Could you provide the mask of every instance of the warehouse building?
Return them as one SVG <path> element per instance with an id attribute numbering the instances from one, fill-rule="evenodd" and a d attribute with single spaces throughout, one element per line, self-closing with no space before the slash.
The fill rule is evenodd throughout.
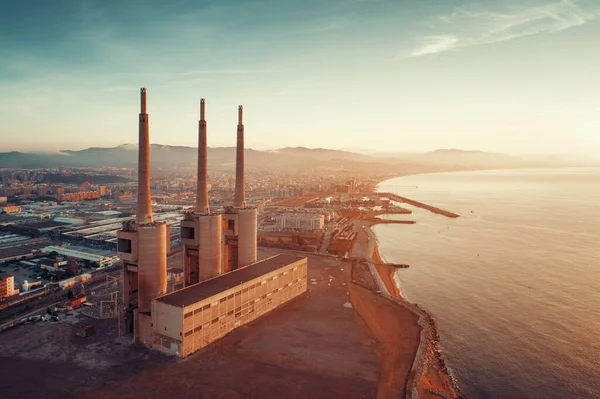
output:
<path id="1" fill-rule="evenodd" d="M 156 298 L 152 302 L 152 316 L 153 348 L 165 352 L 185 357 L 217 340 L 241 325 L 248 323 L 293 298 L 307 291 L 307 258 L 289 255 L 277 255 L 269 258 L 218 276 L 175 292 Z"/>

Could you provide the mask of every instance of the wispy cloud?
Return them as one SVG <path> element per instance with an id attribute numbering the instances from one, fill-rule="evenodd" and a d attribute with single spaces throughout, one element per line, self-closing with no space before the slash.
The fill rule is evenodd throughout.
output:
<path id="1" fill-rule="evenodd" d="M 408 56 L 415 57 L 437 53 L 463 47 L 480 45 L 501 42 L 525 36 L 561 31 L 573 27 L 584 25 L 598 16 L 598 12 L 592 12 L 583 8 L 571 0 L 564 0 L 540 6 L 530 7 L 511 7 L 498 11 L 482 10 L 480 6 L 474 5 L 461 7 L 451 14 L 436 17 L 429 25 L 440 32 L 436 34 L 423 36 L 420 40 L 419 46 L 410 52 Z"/>

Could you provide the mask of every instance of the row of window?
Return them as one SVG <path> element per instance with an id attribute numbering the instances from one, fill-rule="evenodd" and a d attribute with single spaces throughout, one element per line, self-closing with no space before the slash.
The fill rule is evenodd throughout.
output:
<path id="1" fill-rule="evenodd" d="M 235 298 L 233 296 L 239 296 L 243 293 L 247 293 L 250 290 L 258 287 L 267 283 L 268 282 L 288 274 L 290 272 L 294 271 L 298 269 L 296 266 L 292 271 L 287 271 L 280 273 L 276 276 L 270 277 L 262 281 L 244 288 L 240 291 L 238 291 L 234 294 L 230 294 L 230 295 L 222 298 L 217 302 L 213 303 L 215 304 L 224 303 L 226 300 Z M 194 314 L 200 313 L 200 312 L 208 309 L 214 304 L 208 304 L 204 306 L 193 311 L 188 312 L 184 316 L 184 320 L 190 317 Z M 307 276 L 305 274 L 304 278 Z"/>
<path id="2" fill-rule="evenodd" d="M 240 318 L 242 314 L 252 314 L 255 310 L 255 306 L 260 306 L 262 305 L 258 302 L 262 300 L 268 299 L 268 303 L 264 305 L 269 307 L 271 303 L 271 298 L 267 298 L 273 294 L 277 292 L 283 291 L 285 289 L 290 287 L 295 284 L 299 284 L 303 279 L 298 279 L 294 281 L 289 283 L 282 287 L 280 287 L 271 293 L 262 295 L 261 297 L 244 304 L 241 306 L 237 307 L 233 310 L 231 310 L 222 316 L 213 318 L 213 319 L 186 332 L 183 336 L 187 337 L 193 333 L 201 331 L 201 330 L 217 323 L 220 321 L 224 323 L 227 317 L 234 315 L 235 319 Z M 306 276 L 303 277 L 306 279 Z"/>

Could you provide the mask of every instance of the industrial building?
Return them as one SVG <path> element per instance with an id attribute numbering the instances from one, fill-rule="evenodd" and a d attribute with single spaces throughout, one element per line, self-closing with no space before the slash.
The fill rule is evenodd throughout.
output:
<path id="1" fill-rule="evenodd" d="M 200 107 L 199 136 L 197 178 L 197 193 L 195 211 L 187 213 L 181 223 L 181 237 L 184 248 L 184 285 L 188 286 L 218 275 L 222 272 L 222 218 L 220 214 L 210 212 L 208 192 L 207 141 L 207 128 L 205 116 L 206 106 L 205 100 L 201 98 Z"/>
<path id="2" fill-rule="evenodd" d="M 272 257 L 158 298 L 152 301 L 153 348 L 165 352 L 185 357 L 217 340 L 238 327 L 252 321 L 289 300 L 307 291 L 307 258 L 289 255 L 277 255 Z"/>
<path id="3" fill-rule="evenodd" d="M 117 249 L 118 255 L 123 261 L 123 305 L 125 309 L 125 331 L 133 334 L 136 339 L 147 345 L 151 345 L 151 303 L 152 299 L 167 292 L 166 276 L 167 262 L 167 256 L 170 246 L 170 239 L 169 226 L 164 222 L 153 221 L 150 188 L 150 151 L 148 115 L 146 111 L 146 88 L 141 88 L 141 110 L 139 116 L 138 180 L 136 221 L 125 222 L 122 229 L 117 232 Z"/>
<path id="4" fill-rule="evenodd" d="M 234 204 L 221 215 L 210 211 L 208 194 L 206 102 L 202 98 L 200 107 L 198 162 L 198 189 L 194 211 L 186 213 L 181 223 L 181 238 L 183 246 L 183 289 L 167 294 L 167 254 L 169 250 L 169 226 L 153 218 L 150 201 L 149 130 L 146 108 L 146 89 L 141 89 L 141 110 L 139 122 L 138 197 L 136 220 L 127 220 L 117 234 L 118 255 L 123 261 L 123 303 L 125 331 L 147 346 L 167 352 L 186 356 L 223 336 L 231 330 L 256 318 L 307 290 L 307 259 L 295 256 L 281 255 L 257 262 L 257 210 L 246 205 L 244 181 L 244 133 L 242 106 L 238 108 L 236 167 L 236 186 Z M 170 269 L 169 275 L 173 281 L 172 289 L 179 286 L 180 270 Z"/>
<path id="5" fill-rule="evenodd" d="M 135 217 L 127 217 L 113 218 L 95 221 L 83 226 L 64 228 L 60 231 L 60 236 L 61 240 L 72 243 L 104 248 L 112 250 L 117 250 L 117 233 L 122 227 L 125 222 L 133 221 Z M 165 212 L 160 214 L 154 215 L 154 220 L 164 222 L 170 227 L 170 239 L 172 243 L 179 239 L 179 225 L 181 218 L 181 213 L 175 212 Z"/>
<path id="6" fill-rule="evenodd" d="M 224 211 L 223 218 L 224 231 L 223 232 L 223 266 L 224 272 L 228 272 L 237 268 L 246 266 L 257 261 L 257 230 L 258 222 L 257 209 L 249 206 L 246 201 L 245 182 L 244 141 L 243 108 L 240 104 L 238 108 L 238 119 L 236 153 L 236 177 L 235 184 L 234 203 L 232 207 L 226 207 Z"/>
<path id="7" fill-rule="evenodd" d="M 109 267 L 117 260 L 116 256 L 112 256 L 110 253 L 101 251 L 94 251 L 86 248 L 74 247 L 49 246 L 42 248 L 42 252 L 49 253 L 55 252 L 66 257 L 82 261 L 84 261 L 94 267 L 99 268 Z"/>
<path id="8" fill-rule="evenodd" d="M 234 204 L 225 208 L 224 214 L 211 213 L 209 206 L 207 167 L 207 126 L 205 117 L 206 109 L 206 101 L 202 99 L 200 105 L 198 162 L 198 185 L 195 212 L 186 214 L 181 224 L 181 237 L 184 248 L 184 285 L 188 286 L 253 263 L 257 260 L 257 209 L 246 205 L 244 167 L 244 140 L 243 107 L 239 105 L 238 112 L 237 141 L 236 152 L 236 176 Z"/>

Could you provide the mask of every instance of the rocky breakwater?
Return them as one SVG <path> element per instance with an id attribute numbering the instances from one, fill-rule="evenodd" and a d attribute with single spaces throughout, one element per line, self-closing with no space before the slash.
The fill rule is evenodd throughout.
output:
<path id="1" fill-rule="evenodd" d="M 428 204 L 395 194 L 391 193 L 377 193 L 375 194 L 381 197 L 386 197 L 398 202 L 404 203 L 423 209 L 425 209 L 433 213 L 442 215 L 451 218 L 456 218 L 460 217 L 460 215 Z"/>

